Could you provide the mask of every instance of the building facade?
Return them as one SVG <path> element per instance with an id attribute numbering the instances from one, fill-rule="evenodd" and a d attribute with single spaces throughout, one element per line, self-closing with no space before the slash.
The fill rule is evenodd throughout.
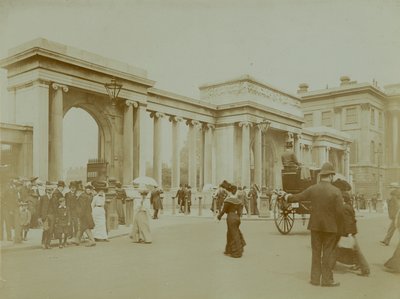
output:
<path id="1" fill-rule="evenodd" d="M 386 86 L 382 89 L 375 83 L 357 83 L 346 76 L 342 76 L 340 80 L 340 86 L 323 90 L 309 91 L 307 84 L 300 84 L 298 94 L 301 98 L 302 107 L 304 114 L 304 127 L 325 127 L 334 129 L 345 133 L 351 137 L 352 141 L 350 145 L 350 166 L 354 191 L 365 194 L 369 198 L 374 194 L 378 193 L 386 199 L 388 195 L 388 185 L 392 182 L 400 182 L 400 153 L 398 148 L 399 142 L 400 92 L 400 84 Z"/>
<path id="2" fill-rule="evenodd" d="M 61 179 L 63 174 L 62 153 L 63 116 L 73 107 L 84 109 L 95 119 L 99 128 L 98 159 L 107 162 L 109 166 L 109 176 L 119 179 L 124 183 L 130 183 L 133 178 L 147 174 L 144 158 L 146 150 L 144 139 L 145 134 L 152 134 L 153 143 L 152 176 L 162 185 L 162 169 L 161 152 L 165 146 L 172 146 L 171 167 L 172 188 L 177 188 L 181 182 L 180 177 L 181 164 L 178 146 L 181 137 L 181 126 L 188 126 L 188 181 L 184 182 L 199 190 L 206 184 L 217 184 L 225 179 L 239 185 L 248 186 L 254 183 L 275 188 L 281 187 L 281 157 L 286 141 L 293 142 L 298 157 L 307 166 L 319 167 L 326 161 L 331 161 L 339 171 L 349 179 L 352 136 L 335 127 L 316 125 L 303 128 L 304 118 L 303 109 L 308 109 L 305 98 L 286 93 L 246 75 L 235 79 L 200 86 L 200 99 L 194 99 L 155 88 L 155 82 L 147 77 L 147 71 L 87 52 L 43 39 L 37 39 L 10 50 L 8 57 L 0 60 L 0 66 L 8 70 L 8 86 L 9 96 L 6 100 L 9 112 L 8 124 L 29 124 L 32 128 L 32 154 L 27 156 L 33 165 L 30 175 L 39 176 L 43 181 Z M 117 101 L 111 101 L 104 86 L 113 78 L 123 85 Z M 172 131 L 170 145 L 163 144 L 163 124 L 167 119 Z M 152 132 L 145 131 L 144 121 L 147 117 L 153 121 Z"/>

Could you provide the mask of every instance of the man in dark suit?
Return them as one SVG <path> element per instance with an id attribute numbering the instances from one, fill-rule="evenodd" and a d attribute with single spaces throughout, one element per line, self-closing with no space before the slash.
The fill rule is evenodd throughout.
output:
<path id="1" fill-rule="evenodd" d="M 46 195 L 40 196 L 39 209 L 39 216 L 43 225 L 42 241 L 42 245 L 43 249 L 51 249 L 50 243 L 51 243 L 53 233 L 54 221 L 54 212 L 51 203 L 51 198 L 53 190 L 48 184 L 45 190 Z"/>
<path id="2" fill-rule="evenodd" d="M 334 169 L 331 163 L 327 162 L 322 165 L 320 176 L 320 182 L 311 186 L 302 192 L 294 195 L 286 193 L 285 198 L 288 202 L 307 201 L 311 201 L 312 208 L 308 228 L 311 232 L 312 259 L 311 278 L 311 285 L 334 286 L 339 286 L 340 284 L 334 281 L 332 272 L 333 264 L 332 262 L 338 234 L 343 220 L 343 198 L 340 190 L 331 184 L 335 173 Z"/>
<path id="3" fill-rule="evenodd" d="M 77 189 L 78 185 L 76 181 L 71 181 L 69 187 L 70 191 L 65 194 L 66 204 L 67 207 L 70 213 L 70 221 L 71 225 L 70 226 L 69 237 L 72 238 L 72 237 L 76 239 L 76 235 L 78 231 L 79 220 L 78 215 L 77 207 L 78 203 Z"/>

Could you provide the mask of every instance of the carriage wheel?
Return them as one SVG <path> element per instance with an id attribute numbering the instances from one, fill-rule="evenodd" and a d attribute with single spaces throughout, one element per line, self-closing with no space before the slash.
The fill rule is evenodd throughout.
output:
<path id="1" fill-rule="evenodd" d="M 278 230 L 281 234 L 288 234 L 291 230 L 294 224 L 294 213 L 290 210 L 287 209 L 287 203 L 282 199 L 277 199 L 275 203 L 274 210 L 274 218 L 275 224 Z"/>

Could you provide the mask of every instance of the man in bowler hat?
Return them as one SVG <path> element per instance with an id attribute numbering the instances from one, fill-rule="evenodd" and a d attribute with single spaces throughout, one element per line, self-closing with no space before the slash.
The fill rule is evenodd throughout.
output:
<path id="1" fill-rule="evenodd" d="M 337 238 L 343 219 L 343 213 L 344 209 L 341 191 L 336 187 L 332 183 L 335 172 L 331 163 L 327 162 L 322 165 L 320 176 L 320 182 L 311 186 L 302 192 L 294 195 L 281 192 L 279 196 L 284 196 L 288 202 L 311 201 L 312 208 L 308 228 L 311 232 L 312 262 L 310 283 L 317 286 L 321 285 L 327 287 L 339 286 L 341 284 L 334 281 L 332 271 L 333 265 L 332 261 L 334 257 L 335 249 Z"/>

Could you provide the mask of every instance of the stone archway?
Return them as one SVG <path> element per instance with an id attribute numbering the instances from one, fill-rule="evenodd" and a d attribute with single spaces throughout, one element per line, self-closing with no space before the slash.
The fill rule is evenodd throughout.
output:
<path id="1" fill-rule="evenodd" d="M 115 142 L 121 142 L 122 139 L 121 134 L 123 112 L 120 107 L 114 107 L 107 102 L 107 98 L 72 90 L 70 94 L 65 97 L 63 108 L 63 117 L 67 114 L 70 109 L 75 108 L 79 108 L 88 113 L 93 118 L 97 125 L 98 129 L 98 146 L 97 157 L 93 157 L 108 163 L 108 176 L 119 178 L 122 174 L 120 169 L 120 165 L 122 162 L 120 158 L 121 154 L 119 152 Z"/>

